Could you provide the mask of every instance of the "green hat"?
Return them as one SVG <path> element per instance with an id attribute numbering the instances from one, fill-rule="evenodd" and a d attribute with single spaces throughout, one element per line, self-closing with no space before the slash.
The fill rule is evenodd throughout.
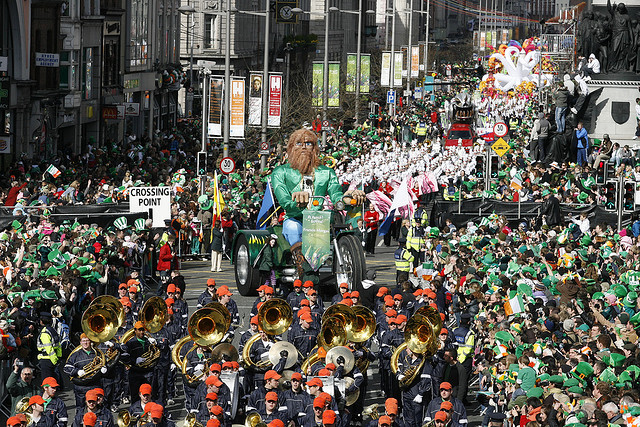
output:
<path id="1" fill-rule="evenodd" d="M 570 387 L 567 391 L 571 393 L 574 393 L 582 395 L 584 392 L 584 391 L 581 387 L 576 385 L 577 386 L 574 386 Z"/>
<path id="2" fill-rule="evenodd" d="M 41 295 L 39 290 L 32 290 L 25 292 L 23 296 L 23 300 L 26 300 L 30 298 L 33 299 L 39 299 Z"/>
<path id="3" fill-rule="evenodd" d="M 620 284 L 619 283 L 613 290 L 613 291 L 616 297 L 621 298 L 628 294 L 628 290 L 627 289 L 624 285 Z"/>
<path id="4" fill-rule="evenodd" d="M 211 209 L 213 205 L 213 201 L 208 198 L 208 196 L 203 194 L 198 199 L 198 204 L 200 205 L 200 209 L 203 210 L 207 210 Z"/>
<path id="5" fill-rule="evenodd" d="M 625 356 L 617 353 L 611 353 L 609 359 L 609 365 L 612 367 L 621 367 L 623 364 L 626 358 Z M 603 360 L 604 362 L 604 357 Z"/>
<path id="6" fill-rule="evenodd" d="M 59 270 L 56 268 L 52 266 L 47 269 L 45 273 L 46 276 L 58 276 L 61 274 Z"/>
<path id="7" fill-rule="evenodd" d="M 543 197 L 546 196 L 550 194 L 550 191 L 547 189 L 545 189 L 542 191 L 542 195 Z"/>
<path id="8" fill-rule="evenodd" d="M 601 292 L 595 292 L 592 297 L 593 300 L 597 300 L 604 299 L 604 294 Z"/>
<path id="9" fill-rule="evenodd" d="M 639 311 L 631 317 L 629 321 L 633 324 L 632 325 L 636 326 L 640 325 L 640 311 Z"/>
<path id="10" fill-rule="evenodd" d="M 145 230 L 145 227 L 146 223 L 144 218 L 139 218 L 134 221 L 134 224 L 136 231 L 141 231 Z"/>
<path id="11" fill-rule="evenodd" d="M 543 394 L 543 389 L 540 387 L 535 387 L 526 392 L 526 396 L 527 398 L 532 397 L 541 398 Z"/>
<path id="12" fill-rule="evenodd" d="M 12 221 L 12 228 L 17 231 L 21 231 L 22 227 L 22 223 L 16 220 Z"/>
<path id="13" fill-rule="evenodd" d="M 582 192 L 577 196 L 578 201 L 582 202 L 586 202 L 586 201 L 588 198 L 589 197 L 587 193 L 583 192 Z"/>
<path id="14" fill-rule="evenodd" d="M 116 218 L 116 220 L 114 222 L 114 226 L 119 230 L 123 230 L 127 228 L 127 218 L 123 216 Z"/>
<path id="15" fill-rule="evenodd" d="M 556 384 L 562 384 L 564 380 L 564 378 L 560 375 L 553 375 L 548 378 L 549 382 Z"/>
<path id="16" fill-rule="evenodd" d="M 567 388 L 570 387 L 579 385 L 579 381 L 575 378 L 567 378 L 563 383 L 563 387 Z"/>
<path id="17" fill-rule="evenodd" d="M 42 298 L 46 300 L 57 300 L 58 298 L 54 290 L 45 290 L 41 292 L 41 294 Z"/>
<path id="18" fill-rule="evenodd" d="M 623 305 L 626 307 L 633 308 L 636 306 L 636 299 L 638 298 L 638 294 L 635 292 L 630 292 L 624 297 L 623 301 Z"/>
<path id="19" fill-rule="evenodd" d="M 515 406 L 521 407 L 525 405 L 527 400 L 527 396 L 525 395 L 519 395 L 519 396 L 512 400 L 508 405 L 508 410 L 512 410 Z"/>
<path id="20" fill-rule="evenodd" d="M 584 234 L 581 239 L 580 241 L 581 245 L 586 246 L 590 245 L 592 243 L 592 239 L 591 238 L 588 234 Z"/>
<path id="21" fill-rule="evenodd" d="M 614 371 L 611 367 L 608 367 L 601 373 L 599 377 L 599 381 L 607 382 L 611 382 L 612 383 L 617 381 L 617 376 Z M 603 360 L 604 362 L 604 357 Z"/>
<path id="22" fill-rule="evenodd" d="M 503 344 L 509 343 L 515 340 L 515 338 L 509 332 L 505 331 L 497 331 L 495 335 L 495 339 Z"/>
<path id="23" fill-rule="evenodd" d="M 572 373 L 573 375 L 581 380 L 582 380 L 590 376 L 594 373 L 594 370 L 592 366 L 586 362 L 579 362 L 574 369 Z"/>
<path id="24" fill-rule="evenodd" d="M 586 324 L 581 324 L 581 325 L 577 327 L 577 329 L 582 331 L 585 332 L 589 331 L 589 326 Z"/>
<path id="25" fill-rule="evenodd" d="M 517 287 L 517 293 L 529 296 L 530 298 L 533 294 L 531 287 L 528 284 L 524 283 L 520 283 Z"/>

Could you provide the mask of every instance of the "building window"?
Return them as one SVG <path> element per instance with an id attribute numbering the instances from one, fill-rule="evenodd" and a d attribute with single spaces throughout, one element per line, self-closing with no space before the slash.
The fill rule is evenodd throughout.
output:
<path id="1" fill-rule="evenodd" d="M 119 44 L 115 40 L 111 41 L 111 40 L 105 43 L 104 60 L 104 73 L 103 86 L 112 86 L 117 85 L 118 81 L 119 57 Z"/>
<path id="2" fill-rule="evenodd" d="M 83 95 L 83 99 L 87 100 L 92 98 L 93 93 L 92 89 L 93 55 L 93 48 L 85 48 L 84 53 L 84 76 Z"/>
<path id="3" fill-rule="evenodd" d="M 148 20 L 149 8 L 149 0 L 130 0 L 131 13 L 130 32 L 129 61 L 130 66 L 137 66 L 146 65 L 148 60 L 149 18 Z"/>
<path id="4" fill-rule="evenodd" d="M 62 89 L 66 89 L 73 91 L 78 89 L 78 51 L 64 51 L 60 53 L 60 83 L 59 87 Z"/>
<path id="5" fill-rule="evenodd" d="M 212 49 L 219 50 L 221 41 L 220 38 L 220 21 L 216 15 L 204 15 L 205 24 L 204 47 Z"/>

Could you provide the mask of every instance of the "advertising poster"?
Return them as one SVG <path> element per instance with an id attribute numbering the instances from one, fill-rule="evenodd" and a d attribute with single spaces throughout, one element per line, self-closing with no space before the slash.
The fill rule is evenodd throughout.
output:
<path id="1" fill-rule="evenodd" d="M 340 66 L 339 62 L 333 62 L 329 64 L 329 76 L 328 107 L 339 107 L 340 105 L 339 93 L 340 75 Z"/>
<path id="2" fill-rule="evenodd" d="M 391 82 L 390 83 L 391 61 L 391 52 L 382 52 L 381 63 L 381 83 L 380 83 L 382 87 L 389 87 Z"/>
<path id="3" fill-rule="evenodd" d="M 245 83 L 244 78 L 232 78 L 231 83 L 230 117 L 230 128 L 229 137 L 235 139 L 244 139 L 245 115 Z"/>
<path id="4" fill-rule="evenodd" d="M 262 107 L 263 77 L 261 73 L 253 72 L 250 75 L 250 86 L 248 106 L 249 111 L 248 118 L 248 126 L 261 126 Z"/>
<path id="5" fill-rule="evenodd" d="M 269 76 L 269 95 L 268 118 L 268 126 L 276 128 L 281 126 L 282 96 L 282 91 L 283 75 L 274 73 Z"/>
<path id="6" fill-rule="evenodd" d="M 357 75 L 356 77 L 357 69 L 357 54 L 347 54 L 347 61 L 346 78 L 345 91 L 348 93 L 354 93 L 356 90 Z"/>
<path id="7" fill-rule="evenodd" d="M 394 56 L 393 79 L 393 87 L 402 87 L 402 79 L 403 57 L 403 52 L 394 52 Z"/>
<path id="8" fill-rule="evenodd" d="M 313 62 L 312 79 L 312 107 L 322 107 L 323 81 L 323 62 Z"/>
<path id="9" fill-rule="evenodd" d="M 327 211 L 317 211 L 305 210 L 303 213 L 302 252 L 305 258 L 315 272 L 326 260 L 331 255 L 330 234 L 331 212 Z"/>
<path id="10" fill-rule="evenodd" d="M 222 136 L 222 119 L 221 121 L 222 108 L 224 79 L 221 77 L 211 77 L 210 84 L 209 107 L 208 137 L 218 137 Z"/>
<path id="11" fill-rule="evenodd" d="M 417 78 L 419 75 L 420 53 L 420 47 L 418 46 L 412 46 L 411 49 L 411 72 L 410 74 L 411 78 Z"/>
<path id="12" fill-rule="evenodd" d="M 360 85 L 360 93 L 370 93 L 371 65 L 371 55 L 367 54 L 361 54 L 361 62 Z"/>

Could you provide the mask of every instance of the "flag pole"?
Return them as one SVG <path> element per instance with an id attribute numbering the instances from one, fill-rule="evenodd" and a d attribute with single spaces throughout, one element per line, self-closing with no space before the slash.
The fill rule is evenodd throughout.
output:
<path id="1" fill-rule="evenodd" d="M 261 227 L 277 212 L 280 208 L 280 206 L 277 206 L 275 210 L 261 223 L 259 227 Z"/>

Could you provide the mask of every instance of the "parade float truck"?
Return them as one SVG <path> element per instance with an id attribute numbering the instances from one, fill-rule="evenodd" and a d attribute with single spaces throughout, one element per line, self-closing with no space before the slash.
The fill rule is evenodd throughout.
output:
<path id="1" fill-rule="evenodd" d="M 446 133 L 445 144 L 445 148 L 454 147 L 472 147 L 476 137 L 476 134 L 473 125 L 475 118 L 476 112 L 469 93 L 464 91 L 457 94 L 451 101 L 448 111 L 450 126 Z"/>

